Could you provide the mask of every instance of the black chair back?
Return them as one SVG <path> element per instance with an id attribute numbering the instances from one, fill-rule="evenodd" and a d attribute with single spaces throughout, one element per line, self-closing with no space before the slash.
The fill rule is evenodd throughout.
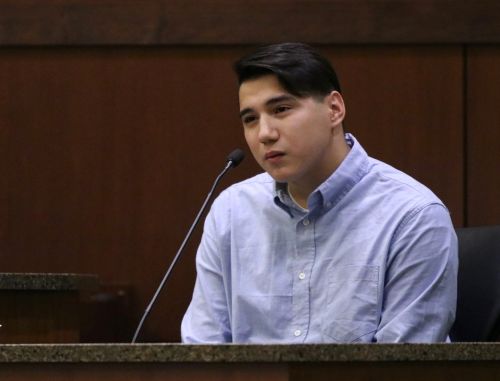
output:
<path id="1" fill-rule="evenodd" d="M 500 341 L 500 226 L 461 228 L 456 231 L 458 236 L 459 250 L 458 293 L 456 320 L 449 334 L 452 341 L 478 342 L 493 341 Z"/>

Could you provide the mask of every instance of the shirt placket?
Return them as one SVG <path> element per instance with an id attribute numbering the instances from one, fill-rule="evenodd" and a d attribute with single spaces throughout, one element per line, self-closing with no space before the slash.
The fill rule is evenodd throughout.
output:
<path id="1" fill-rule="evenodd" d="M 314 231 L 314 222 L 307 215 L 299 221 L 296 226 L 296 246 L 293 270 L 293 317 L 290 335 L 294 341 L 301 342 L 305 340 L 309 329 L 310 315 L 310 279 L 315 252 Z"/>

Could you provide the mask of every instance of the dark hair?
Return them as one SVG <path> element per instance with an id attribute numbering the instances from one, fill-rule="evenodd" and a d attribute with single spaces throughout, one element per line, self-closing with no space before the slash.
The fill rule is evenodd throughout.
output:
<path id="1" fill-rule="evenodd" d="M 334 90 L 341 92 L 340 85 L 336 74 L 329 61 L 310 46 L 302 43 L 281 43 L 262 47 L 237 61 L 234 65 L 234 69 L 237 75 L 239 85 L 248 80 L 270 74 L 274 74 L 287 92 L 299 97 L 306 97 L 310 96 L 322 98 Z"/>

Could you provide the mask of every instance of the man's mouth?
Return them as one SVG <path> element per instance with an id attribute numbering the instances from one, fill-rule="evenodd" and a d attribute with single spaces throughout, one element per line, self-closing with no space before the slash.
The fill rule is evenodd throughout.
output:
<path id="1" fill-rule="evenodd" d="M 275 158 L 283 156 L 284 154 L 283 152 L 275 151 L 270 151 L 265 154 L 265 158 L 266 160 Z"/>

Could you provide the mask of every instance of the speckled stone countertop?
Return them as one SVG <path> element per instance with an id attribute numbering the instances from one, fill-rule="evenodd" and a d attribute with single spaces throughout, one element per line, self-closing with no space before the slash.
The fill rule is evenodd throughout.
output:
<path id="1" fill-rule="evenodd" d="M 82 274 L 56 273 L 0 273 L 0 290 L 92 290 L 97 288 L 98 284 L 98 279 L 96 275 Z"/>
<path id="2" fill-rule="evenodd" d="M 56 362 L 77 363 L 153 362 L 157 363 L 170 362 L 286 362 L 366 362 L 370 361 L 385 362 L 412 361 L 500 361 L 500 343 L 454 343 L 452 344 L 329 344 L 307 345 L 193 345 L 171 344 L 20 344 L 0 345 L 0 363 L 51 363 Z"/>

